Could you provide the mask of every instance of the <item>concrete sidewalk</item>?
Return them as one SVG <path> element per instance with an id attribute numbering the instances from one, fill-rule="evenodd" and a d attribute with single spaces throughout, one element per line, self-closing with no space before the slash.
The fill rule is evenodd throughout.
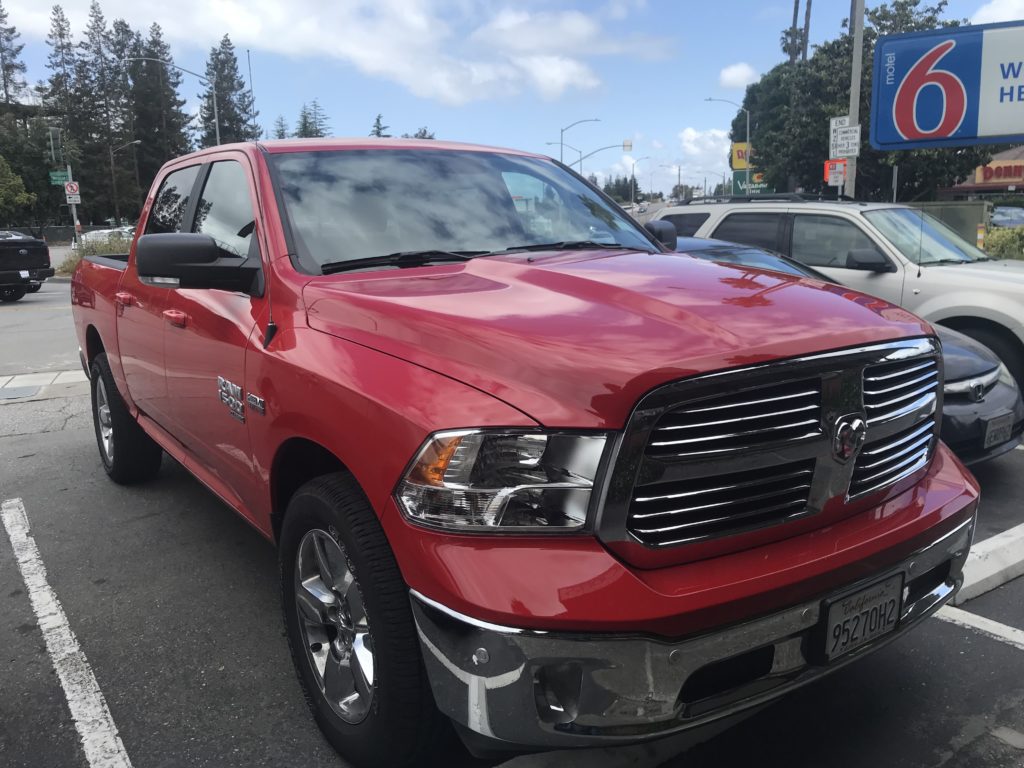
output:
<path id="1" fill-rule="evenodd" d="M 33 398 L 53 392 L 53 396 L 67 396 L 72 393 L 68 390 L 68 385 L 80 385 L 87 384 L 88 380 L 84 372 L 80 368 L 66 371 L 36 372 L 13 375 L 0 376 L 0 401 Z M 75 391 L 81 387 L 74 387 Z"/>

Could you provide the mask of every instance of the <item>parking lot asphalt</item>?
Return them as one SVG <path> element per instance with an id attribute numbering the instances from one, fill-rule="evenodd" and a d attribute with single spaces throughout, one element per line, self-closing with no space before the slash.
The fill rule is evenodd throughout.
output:
<path id="1" fill-rule="evenodd" d="M 70 282 L 53 280 L 45 282 L 39 292 L 27 295 L 18 302 L 0 304 L 0 380 L 8 375 L 32 372 L 71 370 L 78 367 L 77 344 L 70 308 Z"/>

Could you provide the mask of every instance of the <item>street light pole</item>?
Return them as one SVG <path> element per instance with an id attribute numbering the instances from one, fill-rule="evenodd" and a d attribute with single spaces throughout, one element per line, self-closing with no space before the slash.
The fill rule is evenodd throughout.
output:
<path id="1" fill-rule="evenodd" d="M 634 204 L 635 173 L 635 166 L 642 160 L 650 159 L 650 156 L 644 156 L 644 157 L 637 159 L 632 162 L 630 189 L 630 197 L 631 211 Z"/>
<path id="2" fill-rule="evenodd" d="M 600 122 L 600 119 L 596 118 L 589 118 L 576 121 L 565 127 L 560 129 L 560 142 L 559 140 L 560 150 L 559 161 L 564 163 L 564 133 L 568 130 L 576 125 L 587 122 Z"/>
<path id="3" fill-rule="evenodd" d="M 205 76 L 180 66 L 168 61 L 151 57 L 127 57 L 122 59 L 122 63 L 126 63 L 130 61 L 150 61 L 159 63 L 197 77 L 201 83 L 210 86 L 212 98 L 213 115 L 215 131 L 215 141 L 218 146 L 221 144 L 219 121 L 217 92 L 215 74 L 211 79 Z"/>
<path id="4" fill-rule="evenodd" d="M 729 100 L 708 97 L 704 99 L 707 102 L 719 102 L 731 104 L 744 112 L 746 117 L 746 135 L 747 155 L 745 165 L 745 193 L 750 196 L 750 169 L 752 150 L 750 139 L 750 113 L 748 109 L 737 103 Z"/>
<path id="5" fill-rule="evenodd" d="M 118 200 L 114 157 L 115 153 L 129 147 L 141 144 L 141 140 L 134 140 L 116 148 L 112 147 L 109 148 L 110 169 L 111 173 L 112 197 L 115 210 L 115 227 L 120 226 L 121 219 Z"/>
<path id="6" fill-rule="evenodd" d="M 579 172 L 582 176 L 582 151 L 575 147 L 571 145 L 557 142 L 545 142 L 546 145 L 551 146 L 558 145 L 563 146 L 577 152 L 580 159 L 578 159 L 579 167 Z"/>

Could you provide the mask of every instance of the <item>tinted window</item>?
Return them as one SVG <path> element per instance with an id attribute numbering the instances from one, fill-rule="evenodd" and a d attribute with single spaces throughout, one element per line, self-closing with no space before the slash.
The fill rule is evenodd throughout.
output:
<path id="1" fill-rule="evenodd" d="M 865 249 L 878 250 L 870 238 L 856 225 L 839 217 L 821 215 L 797 214 L 794 219 L 791 257 L 796 260 L 811 266 L 834 267 L 845 268 L 848 253 L 852 250 Z"/>
<path id="2" fill-rule="evenodd" d="M 146 224 L 145 234 L 180 232 L 192 189 L 200 166 L 190 166 L 173 172 L 166 177 L 157 193 Z"/>
<path id="3" fill-rule="evenodd" d="M 694 235 L 699 228 L 709 217 L 710 213 L 688 213 L 686 214 L 674 214 L 663 217 L 663 220 L 670 222 L 675 226 L 677 236 L 682 237 L 689 237 Z"/>
<path id="4" fill-rule="evenodd" d="M 225 161 L 212 164 L 197 209 L 193 231 L 210 235 L 224 250 L 241 257 L 248 255 L 254 232 L 255 221 L 247 177 L 241 165 L 234 161 Z"/>
<path id="5" fill-rule="evenodd" d="M 323 263 L 386 255 L 397 252 L 430 250 L 494 252 L 525 245 L 565 241 L 590 240 L 650 251 L 655 247 L 637 225 L 603 200 L 585 183 L 546 159 L 494 152 L 440 150 L 376 149 L 284 153 L 272 155 L 299 260 L 305 270 L 318 273 Z"/>
<path id="6" fill-rule="evenodd" d="M 762 213 L 737 213 L 729 215 L 717 226 L 712 237 L 718 239 L 766 248 L 778 251 L 778 230 L 782 214 L 778 213 L 760 212 Z"/>

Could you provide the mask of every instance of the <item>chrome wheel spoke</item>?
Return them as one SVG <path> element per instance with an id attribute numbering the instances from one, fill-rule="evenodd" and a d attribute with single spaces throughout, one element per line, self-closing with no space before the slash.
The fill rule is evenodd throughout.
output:
<path id="1" fill-rule="evenodd" d="M 315 624 L 325 625 L 330 622 L 329 613 L 330 608 L 336 607 L 337 601 L 333 593 L 325 587 L 317 576 L 302 583 L 296 593 L 296 598 L 301 616 L 308 622 Z"/>
<path id="2" fill-rule="evenodd" d="M 352 671 L 347 659 L 339 659 L 332 653 L 327 656 L 326 667 L 323 677 L 325 697 L 335 706 L 342 706 L 344 702 L 349 701 L 353 695 L 358 696 Z"/>
<path id="3" fill-rule="evenodd" d="M 332 539 L 321 535 L 315 537 L 313 542 L 318 571 L 325 585 L 332 588 L 340 589 L 349 575 L 347 566 L 339 549 Z"/>
<path id="4" fill-rule="evenodd" d="M 349 661 L 356 691 L 368 701 L 372 693 L 374 674 L 374 659 L 372 649 L 368 644 L 369 634 L 365 632 L 356 633 L 352 648 L 352 652 Z"/>
<path id="5" fill-rule="evenodd" d="M 352 581 L 344 595 L 349 618 L 353 629 L 359 631 L 366 631 L 368 627 L 367 617 L 361 593 L 357 585 Z"/>

